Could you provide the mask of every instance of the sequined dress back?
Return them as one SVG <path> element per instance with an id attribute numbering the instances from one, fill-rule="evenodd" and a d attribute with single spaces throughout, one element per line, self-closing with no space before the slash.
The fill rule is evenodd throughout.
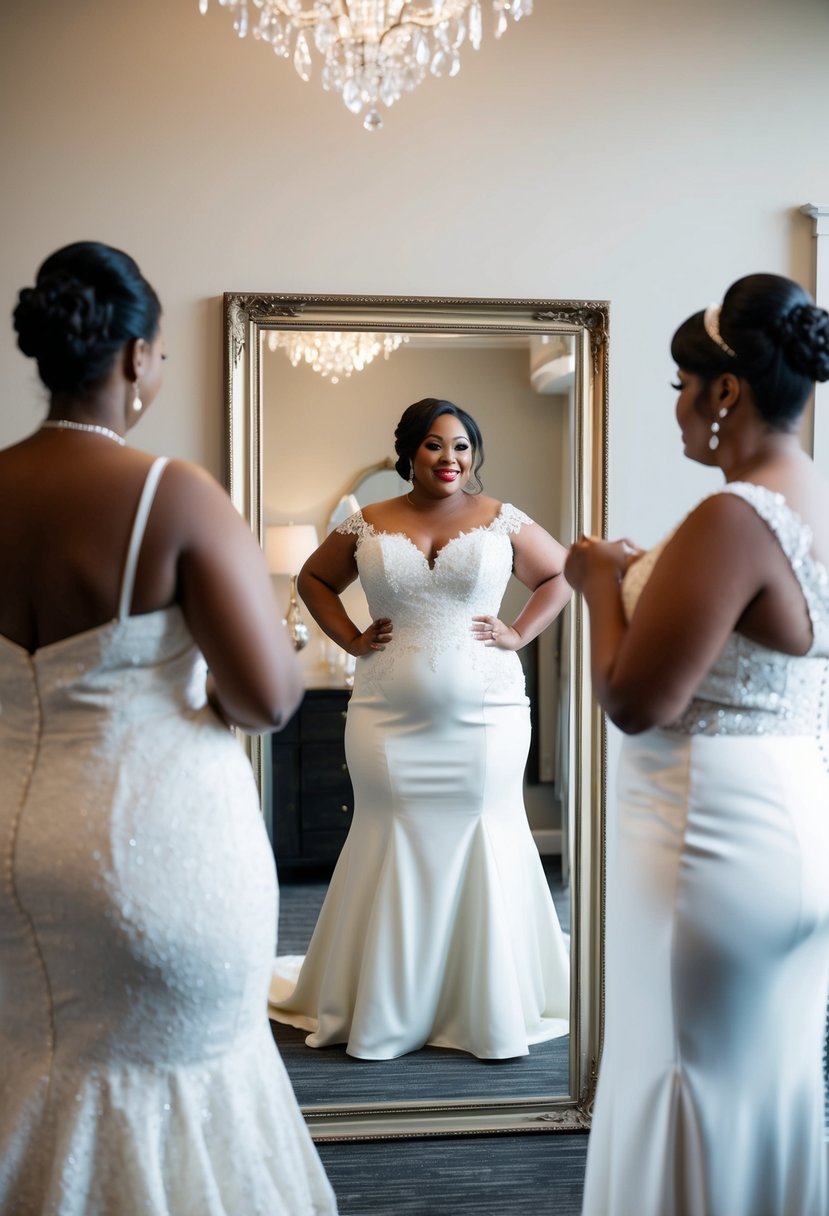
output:
<path id="1" fill-rule="evenodd" d="M 812 533 L 779 494 L 750 483 L 730 483 L 721 492 L 739 496 L 762 518 L 776 537 L 799 583 L 812 627 L 812 645 L 802 657 L 779 653 L 733 633 L 683 714 L 671 727 L 624 739 L 619 771 L 617 821 L 610 843 L 606 929 L 606 1029 L 585 1183 L 584 1216 L 824 1216 L 828 1208 L 821 1063 L 829 971 L 829 776 L 827 772 L 827 691 L 829 687 L 829 575 L 812 556 Z M 622 587 L 628 618 L 662 551 L 661 544 L 630 568 Z"/>
<path id="2" fill-rule="evenodd" d="M 249 765 L 239 745 L 205 702 L 205 666 L 178 608 L 128 616 L 141 537 L 163 461 L 153 464 L 136 514 L 117 617 L 112 622 L 29 652 L 0 636 L 0 1214 L 11 1216 L 287 1216 L 335 1211 L 334 1201 L 273 1043 L 264 1009 L 275 935 L 277 893 L 272 859 Z"/>
<path id="3" fill-rule="evenodd" d="M 350 1055 L 385 1060 L 430 1044 L 465 1051 L 486 1059 L 525 1056 L 532 1044 L 567 1033 L 569 1010 L 569 955 L 525 812 L 522 785 L 530 732 L 529 707 L 519 655 L 483 645 L 470 637 L 473 614 L 497 614 L 513 565 L 512 535 L 531 520 L 506 503 L 491 524 L 453 538 L 431 564 L 407 535 L 378 532 L 357 513 L 338 529 L 356 536 L 356 561 L 373 619 L 391 617 L 394 637 L 385 649 L 358 659 L 346 727 L 346 755 L 354 792 L 354 818 L 295 989 L 278 975 L 272 988 L 274 1018 L 309 1030 L 309 1046 L 345 1043 Z"/>

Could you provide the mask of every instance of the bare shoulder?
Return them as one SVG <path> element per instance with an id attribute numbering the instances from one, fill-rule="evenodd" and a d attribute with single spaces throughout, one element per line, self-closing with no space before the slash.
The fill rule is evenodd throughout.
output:
<path id="1" fill-rule="evenodd" d="M 227 493 L 217 480 L 206 469 L 192 462 L 178 458 L 173 458 L 167 461 L 164 473 L 163 481 L 170 489 L 170 493 L 202 493 L 210 495 L 217 492 L 227 499 Z"/>
<path id="2" fill-rule="evenodd" d="M 185 507 L 224 511 L 235 509 L 225 488 L 205 469 L 191 462 L 176 458 L 169 461 L 166 466 L 159 487 L 159 499 L 165 503 L 180 508 Z"/>
<path id="3" fill-rule="evenodd" d="M 761 517 L 753 505 L 740 494 L 726 491 L 718 491 L 705 498 L 693 508 L 680 525 L 676 533 L 677 537 L 682 534 L 693 535 L 699 532 L 710 533 L 724 528 L 730 533 L 753 528 L 757 525 L 763 526 Z"/>
<path id="4" fill-rule="evenodd" d="M 361 514 L 366 522 L 378 530 L 388 530 L 395 524 L 406 511 L 409 506 L 406 494 L 397 497 L 373 503 L 361 509 Z"/>
<path id="5" fill-rule="evenodd" d="M 767 567 L 769 560 L 779 550 L 779 544 L 768 525 L 750 502 L 740 495 L 727 492 L 717 492 L 702 500 L 684 519 L 666 545 L 658 563 L 664 570 L 671 566 L 680 577 L 687 577 L 694 572 L 743 569 Z"/>
<path id="6" fill-rule="evenodd" d="M 501 500 L 487 495 L 481 494 L 479 495 L 469 495 L 470 501 L 475 505 L 475 509 L 482 515 L 494 520 L 501 512 L 505 505 Z"/>
<path id="7" fill-rule="evenodd" d="M 249 531 L 248 526 L 234 506 L 226 490 L 207 470 L 186 460 L 172 458 L 167 464 L 159 484 L 154 512 L 183 542 L 203 536 L 241 527 Z"/>

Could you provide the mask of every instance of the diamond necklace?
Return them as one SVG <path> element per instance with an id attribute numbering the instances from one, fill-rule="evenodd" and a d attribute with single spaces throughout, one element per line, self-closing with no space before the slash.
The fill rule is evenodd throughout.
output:
<path id="1" fill-rule="evenodd" d="M 65 419 L 58 419 L 54 420 L 45 420 L 41 425 L 41 429 L 51 428 L 58 429 L 65 429 L 99 434 L 114 441 L 123 446 L 126 442 L 125 438 L 113 430 L 102 425 L 83 423 Z"/>

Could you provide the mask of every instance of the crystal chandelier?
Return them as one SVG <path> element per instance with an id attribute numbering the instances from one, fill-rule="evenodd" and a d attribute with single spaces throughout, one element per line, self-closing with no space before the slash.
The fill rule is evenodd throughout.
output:
<path id="1" fill-rule="evenodd" d="M 250 32 L 254 38 L 270 44 L 277 55 L 292 59 L 297 72 L 304 81 L 310 81 L 313 64 L 310 47 L 311 41 L 323 60 L 321 83 L 325 90 L 340 93 L 347 108 L 356 115 L 365 111 L 363 126 L 370 131 L 383 126 L 379 105 L 390 106 L 422 82 L 429 70 L 434 76 L 456 76 L 460 67 L 459 51 L 466 40 L 475 50 L 481 45 L 483 0 L 219 0 L 220 6 L 230 9 L 235 30 L 242 39 Z M 515 21 L 532 13 L 532 0 L 491 0 L 496 39 L 505 32 L 510 18 Z M 209 0 L 198 0 L 202 15 L 207 11 Z"/>
<path id="2" fill-rule="evenodd" d="M 405 335 L 364 332 L 337 332 L 331 331 L 311 332 L 270 331 L 266 337 L 271 350 L 284 349 L 294 368 L 303 363 L 310 365 L 312 369 L 335 384 L 342 378 L 348 378 L 353 372 L 362 370 L 381 354 L 385 359 L 403 343 L 410 341 Z"/>

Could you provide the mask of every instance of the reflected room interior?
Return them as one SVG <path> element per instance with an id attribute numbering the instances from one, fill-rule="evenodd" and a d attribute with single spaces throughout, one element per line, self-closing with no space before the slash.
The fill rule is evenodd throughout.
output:
<path id="1" fill-rule="evenodd" d="M 263 402 L 263 515 L 269 556 L 277 539 L 325 535 L 357 509 L 410 490 L 393 469 L 393 431 L 402 409 L 424 395 L 446 398 L 470 412 L 482 428 L 486 457 L 481 476 L 487 493 L 519 507 L 566 544 L 573 530 L 570 424 L 574 376 L 573 339 L 563 335 L 483 337 L 408 334 L 405 342 L 347 376 L 341 356 L 329 375 L 302 359 L 295 367 L 286 346 L 264 340 L 261 367 L 266 390 Z M 271 739 L 270 824 L 281 889 L 279 955 L 304 955 L 333 868 L 350 824 L 353 800 L 343 745 L 344 720 L 354 662 L 300 607 L 308 642 L 300 647 L 308 693 L 294 724 Z M 473 1057 L 429 1046 L 412 1056 L 362 1067 L 340 1048 L 312 1051 L 303 1045 L 306 1032 L 274 1023 L 274 1033 L 301 1104 L 309 1105 L 322 1099 L 353 1103 L 380 1097 L 393 1103 L 418 1097 L 431 1100 L 486 1093 L 533 1096 L 542 1084 L 553 1094 L 568 1092 L 568 1037 L 533 1045 L 529 1055 L 492 1067 Z M 531 705 L 532 743 L 525 775 L 524 801 L 562 926 L 569 933 L 570 832 L 561 806 L 568 745 L 566 638 L 568 610 L 521 653 Z M 350 617 L 363 629 L 371 619 L 359 582 L 344 593 Z M 275 578 L 278 602 L 291 603 L 294 568 L 284 562 Z M 513 580 L 504 599 L 505 620 L 516 617 L 528 592 Z M 293 637 L 297 625 L 293 606 L 286 621 Z"/>

